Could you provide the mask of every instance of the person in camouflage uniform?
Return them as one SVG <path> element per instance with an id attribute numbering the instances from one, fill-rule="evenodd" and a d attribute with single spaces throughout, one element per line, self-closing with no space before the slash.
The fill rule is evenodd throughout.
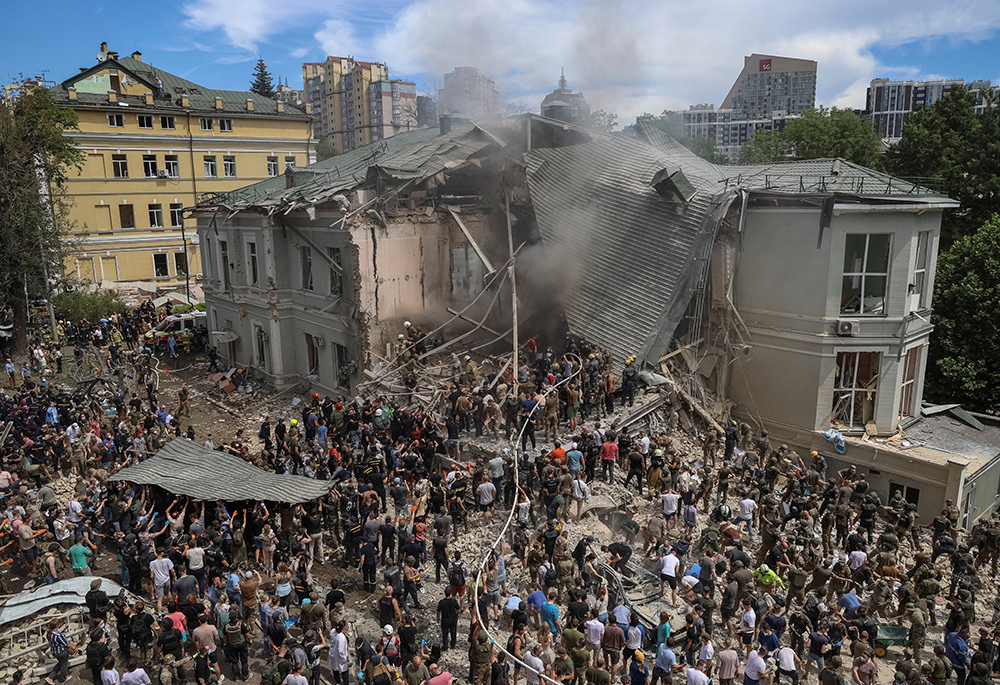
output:
<path id="1" fill-rule="evenodd" d="M 926 614 L 918 604 L 910 603 L 906 605 L 904 616 L 910 620 L 910 628 L 907 640 L 907 646 L 919 661 L 920 656 L 925 645 L 926 637 Z"/>

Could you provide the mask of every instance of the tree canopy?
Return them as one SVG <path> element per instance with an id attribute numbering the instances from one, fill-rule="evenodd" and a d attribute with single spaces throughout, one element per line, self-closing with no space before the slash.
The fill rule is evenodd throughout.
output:
<path id="1" fill-rule="evenodd" d="M 594 130 L 606 133 L 613 131 L 618 127 L 618 114 L 608 112 L 602 109 L 590 112 L 582 123 L 585 126 Z"/>
<path id="2" fill-rule="evenodd" d="M 316 149 L 316 155 L 317 161 L 322 161 L 340 154 L 333 142 L 328 138 L 323 138 L 318 142 Z"/>
<path id="3" fill-rule="evenodd" d="M 693 137 L 689 136 L 683 122 L 683 118 L 681 113 L 674 111 L 664 110 L 661 115 L 643 114 L 640 118 L 644 124 L 648 124 L 660 129 L 694 154 L 715 164 L 728 164 L 728 159 L 718 152 L 715 140 L 703 137 Z"/>
<path id="4" fill-rule="evenodd" d="M 1000 330 L 994 317 L 1000 309 L 1000 216 L 994 216 L 976 232 L 961 239 L 939 255 L 934 291 L 935 329 L 929 355 L 928 367 L 927 394 L 941 401 L 962 403 L 968 409 L 994 411 L 1000 409 Z"/>
<path id="5" fill-rule="evenodd" d="M 15 341 L 18 351 L 25 348 L 27 315 L 25 299 L 47 298 L 52 281 L 63 274 L 63 237 L 68 228 L 66 199 L 64 192 L 68 169 L 82 165 L 83 153 L 76 149 L 72 139 L 63 134 L 68 130 L 77 128 L 78 117 L 72 109 L 58 106 L 47 89 L 26 86 L 14 91 L 13 97 L 0 100 L 0 245 L 0 306 L 10 306 L 14 312 Z"/>
<path id="6" fill-rule="evenodd" d="M 788 119 L 784 129 L 774 130 L 758 130 L 741 149 L 740 164 L 767 163 L 790 160 L 832 158 L 840 158 L 876 170 L 884 169 L 880 139 L 871 121 L 858 117 L 852 110 L 821 107 L 817 109 L 806 110 L 800 117 Z"/>
<path id="7" fill-rule="evenodd" d="M 962 90 L 953 90 L 930 106 L 917 109 L 903 126 L 902 139 L 887 152 L 888 169 L 895 175 L 907 178 L 935 178 L 940 180 L 947 195 L 961 203 L 960 209 L 947 212 L 943 222 L 943 234 L 946 243 L 974 232 L 989 219 L 996 210 L 1000 201 L 1000 114 L 995 107 L 988 107 L 980 114 L 975 113 L 976 95 Z"/>
<path id="8" fill-rule="evenodd" d="M 272 77 L 262 57 L 259 57 L 255 66 L 253 74 L 254 78 L 250 87 L 251 92 L 267 97 L 274 97 L 276 93 Z"/>

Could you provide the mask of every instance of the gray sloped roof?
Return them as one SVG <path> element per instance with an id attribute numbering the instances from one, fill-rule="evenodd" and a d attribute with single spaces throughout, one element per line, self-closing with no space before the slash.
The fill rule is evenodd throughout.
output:
<path id="1" fill-rule="evenodd" d="M 271 212 L 291 206 L 310 206 L 331 200 L 337 194 L 365 184 L 372 170 L 384 178 L 397 181 L 426 178 L 461 164 L 495 143 L 470 122 L 458 122 L 444 136 L 436 126 L 402 133 L 292 171 L 296 185 L 288 189 L 285 177 L 280 176 L 227 193 L 206 198 L 198 205 L 203 208 L 220 206 L 230 209 L 257 209 Z"/>
<path id="2" fill-rule="evenodd" d="M 621 136 L 599 137 L 590 143 L 562 148 L 532 150 L 526 154 L 528 182 L 540 234 L 565 287 L 563 297 L 570 331 L 611 350 L 617 367 L 626 356 L 636 354 L 639 361 L 655 363 L 669 341 L 691 297 L 698 275 L 697 258 L 705 254 L 736 191 L 725 191 L 717 167 L 685 153 L 668 154 L 663 148 Z M 679 205 L 662 197 L 649 185 L 658 171 L 679 169 L 697 192 L 687 204 Z"/>
<path id="3" fill-rule="evenodd" d="M 179 438 L 171 441 L 151 458 L 136 465 L 128 467 L 109 477 L 109 481 L 123 481 L 146 485 L 156 485 L 173 494 L 186 495 L 198 500 L 253 501 L 274 501 L 292 504 L 302 503 L 324 496 L 333 485 L 332 481 L 322 481 L 303 477 L 277 474 L 259 469 L 231 454 L 208 449 L 191 441 Z"/>

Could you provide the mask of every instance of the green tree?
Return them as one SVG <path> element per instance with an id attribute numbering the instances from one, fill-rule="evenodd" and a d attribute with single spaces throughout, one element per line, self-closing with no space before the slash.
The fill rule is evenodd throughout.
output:
<path id="1" fill-rule="evenodd" d="M 0 306 L 10 306 L 14 313 L 15 348 L 21 352 L 26 346 L 26 300 L 48 297 L 52 281 L 63 274 L 63 237 L 68 228 L 65 186 L 68 170 L 82 165 L 83 154 L 74 147 L 74 141 L 63 134 L 68 130 L 77 128 L 78 118 L 73 110 L 58 106 L 48 90 L 26 86 L 14 91 L 12 98 L 0 99 L 0 245 Z"/>
<path id="2" fill-rule="evenodd" d="M 316 151 L 317 161 L 322 161 L 341 154 L 329 138 L 324 138 L 317 144 Z"/>
<path id="3" fill-rule="evenodd" d="M 609 133 L 615 130 L 618 126 L 617 120 L 619 116 L 615 113 L 606 112 L 603 108 L 589 113 L 583 122 L 583 126 L 600 132 Z"/>
<path id="4" fill-rule="evenodd" d="M 994 318 L 1000 309 L 1000 216 L 994 216 L 976 232 L 961 239 L 939 255 L 934 288 L 935 331 L 931 341 L 927 371 L 927 393 L 929 397 L 944 402 L 960 402 L 968 409 L 991 411 L 1000 409 L 1000 331 Z"/>
<path id="5" fill-rule="evenodd" d="M 949 242 L 974 232 L 989 219 L 997 209 L 1000 198 L 1000 114 L 995 107 L 988 107 L 980 114 L 975 113 L 976 95 L 960 90 L 953 90 L 930 106 L 916 110 L 904 126 L 901 140 L 887 152 L 888 169 L 896 175 L 907 178 L 939 178 L 945 194 L 961 203 L 960 209 L 946 212 L 943 223 L 943 237 Z"/>
<path id="6" fill-rule="evenodd" d="M 694 154 L 715 164 L 728 165 L 728 159 L 719 153 L 714 140 L 704 137 L 694 137 L 687 135 L 687 130 L 683 122 L 683 116 L 679 112 L 666 110 L 661 115 L 643 114 L 640 118 L 643 123 L 648 124 L 660 129 Z"/>
<path id="7" fill-rule="evenodd" d="M 276 93 L 274 86 L 272 77 L 262 57 L 258 57 L 253 74 L 254 78 L 250 87 L 251 92 L 270 98 L 274 97 Z"/>
<path id="8" fill-rule="evenodd" d="M 126 310 L 126 305 L 115 291 L 99 289 L 93 290 L 82 288 L 75 288 L 57 294 L 53 299 L 53 307 L 58 318 L 70 320 L 74 322 L 84 318 L 90 321 L 97 321 L 103 317 L 107 317 L 113 314 L 123 314 Z"/>
<path id="9" fill-rule="evenodd" d="M 820 107 L 819 109 L 806 110 L 800 117 L 788 120 L 784 129 L 767 131 L 759 129 L 741 149 L 740 164 L 765 163 L 796 159 L 842 158 L 850 162 L 878 170 L 884 169 L 880 139 L 871 122 L 856 115 L 852 110 Z"/>

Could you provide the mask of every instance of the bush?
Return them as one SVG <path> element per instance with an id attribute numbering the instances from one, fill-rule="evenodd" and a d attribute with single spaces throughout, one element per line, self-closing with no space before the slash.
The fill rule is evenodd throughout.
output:
<path id="1" fill-rule="evenodd" d="M 120 298 L 117 292 L 108 290 L 85 291 L 77 289 L 57 294 L 53 299 L 53 305 L 57 319 L 64 320 L 77 321 L 81 319 L 86 319 L 93 322 L 102 318 L 106 318 L 113 314 L 123 314 L 127 308 L 125 304 Z"/>

